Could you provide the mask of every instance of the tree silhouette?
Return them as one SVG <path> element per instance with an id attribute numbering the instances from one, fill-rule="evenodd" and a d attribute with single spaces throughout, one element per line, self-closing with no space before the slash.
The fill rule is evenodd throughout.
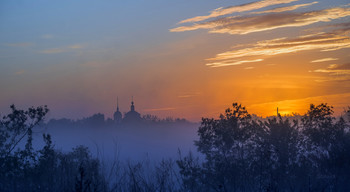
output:
<path id="1" fill-rule="evenodd" d="M 292 123 L 287 117 L 279 116 L 264 120 L 253 120 L 247 110 L 239 104 L 233 102 L 232 109 L 228 109 L 217 119 L 203 118 L 198 130 L 199 140 L 194 142 L 198 151 L 204 155 L 205 159 L 201 161 L 190 155 L 181 158 L 177 161 L 185 188 L 190 191 L 311 191 L 350 191 L 350 185 L 347 181 L 350 177 L 350 142 L 349 123 L 342 118 L 337 121 L 333 115 L 332 107 L 326 104 L 315 105 L 311 104 L 309 111 L 299 120 L 295 119 Z"/>

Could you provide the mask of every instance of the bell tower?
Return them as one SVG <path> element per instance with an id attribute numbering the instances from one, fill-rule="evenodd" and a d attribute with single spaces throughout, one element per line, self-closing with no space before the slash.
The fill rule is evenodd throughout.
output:
<path id="1" fill-rule="evenodd" d="M 132 95 L 132 100 L 131 104 L 130 111 L 135 111 L 135 108 L 133 100 L 133 96 Z"/>
<path id="2" fill-rule="evenodd" d="M 119 107 L 118 96 L 117 98 L 117 110 L 114 114 L 114 121 L 116 124 L 120 124 L 122 120 L 122 115 L 120 111 L 119 112 Z"/>

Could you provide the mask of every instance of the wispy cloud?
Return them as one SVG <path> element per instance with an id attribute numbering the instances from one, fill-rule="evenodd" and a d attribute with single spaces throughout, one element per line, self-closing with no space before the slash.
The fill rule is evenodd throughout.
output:
<path id="1" fill-rule="evenodd" d="M 206 65 L 210 66 L 220 66 L 235 65 L 244 63 L 249 62 L 255 62 L 262 61 L 262 59 L 258 59 L 248 60 L 246 58 L 254 57 L 271 56 L 282 54 L 313 50 L 325 51 L 340 50 L 338 49 L 350 48 L 350 39 L 347 35 L 350 30 L 350 28 L 346 30 L 342 29 L 327 33 L 320 33 L 312 35 L 302 36 L 295 38 L 290 39 L 286 38 L 282 38 L 274 39 L 270 40 L 260 41 L 250 47 L 246 48 L 233 50 L 218 54 L 213 58 L 206 59 L 209 61 L 214 61 Z"/>
<path id="2" fill-rule="evenodd" d="M 341 70 L 337 69 L 339 70 L 335 69 L 319 69 L 312 71 L 314 72 L 329 73 L 331 73 L 335 75 L 350 75 L 350 70 Z"/>
<path id="3" fill-rule="evenodd" d="M 173 110 L 177 109 L 172 107 L 169 107 L 165 108 L 158 108 L 144 109 L 143 111 L 149 112 L 160 111 L 166 111 Z"/>
<path id="4" fill-rule="evenodd" d="M 77 44 L 69 46 L 68 47 L 68 48 L 73 49 L 79 49 L 83 48 L 83 45 Z"/>
<path id="5" fill-rule="evenodd" d="M 346 81 L 350 80 L 350 63 L 346 64 L 341 64 L 343 65 L 333 64 L 329 65 L 328 68 L 324 69 L 317 69 L 309 72 L 324 73 L 330 75 L 326 78 L 317 80 L 318 82 L 333 81 Z"/>
<path id="6" fill-rule="evenodd" d="M 314 81 L 321 83 L 328 82 L 335 82 L 333 81 L 341 82 L 345 82 L 350 81 L 350 76 L 337 76 L 333 77 L 329 77 L 321 79 L 318 79 Z"/>
<path id="7" fill-rule="evenodd" d="M 40 53 L 49 54 L 53 54 L 67 52 L 77 49 L 81 49 L 85 47 L 84 46 L 79 44 L 74 44 L 76 45 L 72 45 L 65 47 L 61 48 L 57 48 L 47 49 L 40 51 Z"/>
<path id="8" fill-rule="evenodd" d="M 245 67 L 247 68 L 243 68 L 247 70 L 254 69 L 254 67 Z"/>
<path id="9" fill-rule="evenodd" d="M 44 39 L 50 39 L 54 38 L 54 35 L 50 34 L 46 34 L 41 37 Z"/>
<path id="10" fill-rule="evenodd" d="M 322 58 L 324 59 L 319 59 L 311 61 L 311 63 L 325 62 L 330 61 L 334 61 L 339 59 L 337 58 Z"/>
<path id="11" fill-rule="evenodd" d="M 306 12 L 292 12 L 284 13 L 286 12 L 259 15 L 241 16 L 226 17 L 215 19 L 215 20 L 192 25 L 193 26 L 183 26 L 171 29 L 170 32 L 177 32 L 190 31 L 200 29 L 208 29 L 210 33 L 218 33 L 239 34 L 241 35 L 246 34 L 288 27 L 299 27 L 308 25 L 313 24 L 319 22 L 329 22 L 329 21 L 345 17 L 350 16 L 350 8 L 337 7 L 333 8 L 316 11 Z"/>
<path id="12" fill-rule="evenodd" d="M 198 92 L 193 92 L 195 93 L 184 93 L 180 95 L 176 96 L 179 98 L 189 98 L 198 96 L 202 93 Z"/>
<path id="13" fill-rule="evenodd" d="M 311 103 L 317 104 L 326 101 L 339 110 L 336 111 L 343 111 L 343 107 L 348 105 L 348 102 L 350 98 L 350 93 L 348 92 L 349 93 L 333 94 L 323 95 L 300 98 L 285 100 L 276 101 L 263 103 L 259 103 L 248 106 L 247 107 L 248 109 L 252 109 L 254 111 L 260 111 L 258 112 L 274 109 L 276 109 L 277 105 L 281 111 L 288 111 L 290 115 L 293 112 L 301 113 L 305 113 L 307 111 L 310 104 Z"/>
<path id="14" fill-rule="evenodd" d="M 299 0 L 264 0 L 262 1 L 258 1 L 246 4 L 236 6 L 232 6 L 224 8 L 219 8 L 212 11 L 209 15 L 205 16 L 199 16 L 187 19 L 179 22 L 180 23 L 198 22 L 217 17 L 231 14 L 255 10 L 263 8 L 274 5 L 283 4 L 294 2 Z"/>
<path id="15" fill-rule="evenodd" d="M 23 70 L 18 70 L 20 71 L 16 71 L 15 74 L 17 75 L 21 75 L 25 73 L 25 71 Z"/>
<path id="16" fill-rule="evenodd" d="M 48 54 L 52 54 L 66 52 L 64 49 L 57 48 L 53 48 L 51 49 L 46 49 L 39 52 L 41 53 Z"/>
<path id="17" fill-rule="evenodd" d="M 282 12 L 291 11 L 301 8 L 310 6 L 319 3 L 316 1 L 311 3 L 302 4 L 292 5 L 294 6 L 281 7 L 269 10 L 257 12 L 253 12 L 252 14 L 257 14 L 274 13 L 278 13 Z"/>
<path id="18" fill-rule="evenodd" d="M 33 43 L 27 42 L 22 42 L 20 43 L 11 43 L 5 44 L 6 46 L 13 47 L 27 47 L 33 45 Z"/>
<path id="19" fill-rule="evenodd" d="M 214 67 L 221 67 L 235 65 L 240 65 L 246 63 L 251 63 L 263 61 L 263 59 L 255 59 L 253 60 L 233 60 L 232 62 L 232 60 L 216 62 L 206 64 L 207 66 Z"/>
<path id="20" fill-rule="evenodd" d="M 331 64 L 327 67 L 330 69 L 333 69 L 339 67 L 339 65 L 337 64 Z"/>
<path id="21" fill-rule="evenodd" d="M 196 95 L 179 95 L 178 98 L 187 98 L 194 97 Z"/>
<path id="22" fill-rule="evenodd" d="M 331 73 L 339 71 L 349 71 L 345 73 L 349 73 L 350 71 L 350 63 L 347 64 L 343 64 L 339 65 L 337 64 L 333 64 L 329 65 L 327 69 L 320 69 L 313 71 L 316 72 L 322 72 Z"/>

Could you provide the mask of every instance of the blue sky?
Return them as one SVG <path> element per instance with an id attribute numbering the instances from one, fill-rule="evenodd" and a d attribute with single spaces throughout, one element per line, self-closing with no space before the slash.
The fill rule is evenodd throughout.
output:
<path id="1" fill-rule="evenodd" d="M 321 32 L 328 33 L 340 28 L 334 25 L 340 23 L 345 30 L 349 20 L 348 10 L 349 2 L 345 0 L 329 1 L 284 0 L 284 3 L 274 3 L 255 8 L 268 1 L 217 1 L 207 0 L 185 1 L 87 1 L 0 1 L 0 86 L 2 90 L 0 101 L 1 111 L 6 111 L 11 103 L 24 107 L 47 104 L 51 110 L 50 117 L 65 117 L 80 118 L 100 111 L 110 117 L 115 109 L 116 97 L 120 98 L 123 111 L 128 111 L 131 96 L 135 97 L 136 107 L 142 113 L 150 112 L 162 116 L 183 116 L 192 120 L 199 120 L 201 116 L 212 116 L 222 111 L 234 101 L 241 102 L 257 113 L 268 108 L 260 115 L 270 115 L 277 104 L 288 113 L 293 111 L 301 112 L 307 108 L 307 102 L 320 102 L 324 100 L 340 100 L 344 102 L 334 102 L 338 111 L 345 106 L 350 88 L 346 85 L 349 78 L 343 68 L 349 59 L 348 48 L 337 41 L 337 45 L 327 44 L 330 48 L 336 46 L 337 51 L 320 52 L 320 46 L 310 49 L 305 47 L 296 51 L 275 55 L 257 54 L 264 48 L 261 42 L 266 41 L 280 46 L 286 44 L 285 38 L 289 41 L 295 41 L 302 36 L 311 35 L 316 38 L 324 38 L 316 34 Z M 220 13 L 208 19 L 191 22 L 192 18 L 209 15 L 216 12 Z M 271 18 L 285 18 L 291 25 L 286 27 Z M 234 61 L 222 59 L 221 53 L 230 54 Z M 312 21 L 298 22 L 289 18 L 303 19 L 307 18 Z M 343 41 L 348 42 L 349 35 L 347 31 L 343 36 Z M 249 49 L 252 54 L 240 57 L 244 51 Z M 226 15 L 221 13 L 231 9 L 236 11 Z M 308 17 L 309 13 L 320 14 L 315 17 Z M 224 22 L 228 24 L 219 28 L 214 26 L 219 26 Z M 296 60 L 298 64 L 291 63 L 291 58 Z M 240 18 L 240 24 L 236 23 L 235 18 Z M 259 97 L 254 96 L 256 92 L 260 92 Z M 329 18 L 321 19 L 326 14 Z M 249 23 L 247 19 L 251 19 L 253 23 Z M 274 79 L 280 79 L 279 83 Z"/>

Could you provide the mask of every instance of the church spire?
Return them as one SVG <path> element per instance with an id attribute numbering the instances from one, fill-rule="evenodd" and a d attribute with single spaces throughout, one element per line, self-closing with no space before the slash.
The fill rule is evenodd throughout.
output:
<path id="1" fill-rule="evenodd" d="M 134 103 L 133 100 L 133 96 L 132 96 L 131 109 L 131 111 L 135 111 Z"/>
<path id="2" fill-rule="evenodd" d="M 114 113 L 113 118 L 114 116 L 114 121 L 116 124 L 120 124 L 122 119 L 122 115 L 120 111 L 119 110 L 119 99 L 117 96 L 117 111 Z"/>
<path id="3" fill-rule="evenodd" d="M 117 99 L 117 111 L 119 111 L 119 107 L 118 96 Z"/>

